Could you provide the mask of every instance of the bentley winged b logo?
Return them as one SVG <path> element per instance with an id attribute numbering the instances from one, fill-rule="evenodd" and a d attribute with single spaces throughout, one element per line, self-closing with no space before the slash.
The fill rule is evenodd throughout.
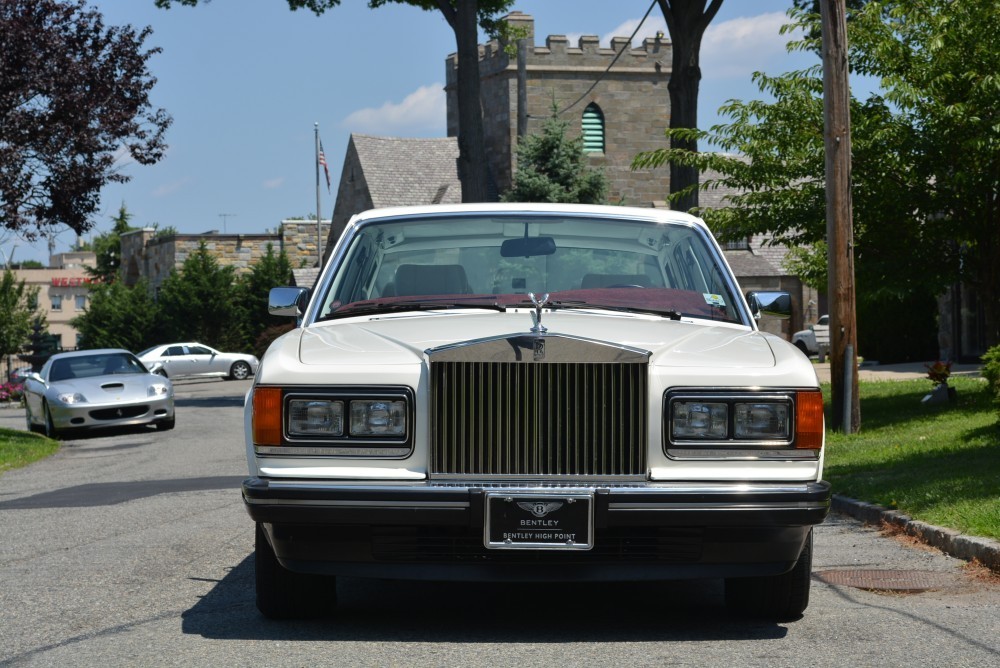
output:
<path id="1" fill-rule="evenodd" d="M 529 292 L 528 295 L 535 308 L 535 311 L 533 315 L 534 325 L 530 331 L 534 333 L 544 333 L 548 329 L 541 325 L 542 311 L 549 300 L 549 293 L 545 293 L 539 299 L 533 292 Z"/>
<path id="2" fill-rule="evenodd" d="M 558 509 L 564 505 L 563 502 L 555 501 L 523 501 L 516 503 L 518 507 L 530 513 L 536 517 L 541 518 Z"/>

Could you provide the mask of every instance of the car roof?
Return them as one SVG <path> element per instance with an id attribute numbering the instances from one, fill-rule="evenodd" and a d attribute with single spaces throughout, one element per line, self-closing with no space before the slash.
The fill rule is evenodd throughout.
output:
<path id="1" fill-rule="evenodd" d="M 122 353 L 133 355 L 130 351 L 118 348 L 105 348 L 101 349 L 93 349 L 72 351 L 68 351 L 54 354 L 48 359 L 59 359 L 75 357 L 82 357 L 101 354 Z"/>
<path id="2" fill-rule="evenodd" d="M 509 214 L 523 213 L 591 215 L 600 217 L 625 218 L 661 223 L 682 223 L 707 228 L 703 220 L 686 213 L 667 209 L 604 205 L 533 203 L 475 203 L 471 204 L 426 205 L 372 209 L 354 215 L 347 226 L 363 221 L 372 221 L 380 219 L 407 216 L 421 216 L 441 214 Z"/>

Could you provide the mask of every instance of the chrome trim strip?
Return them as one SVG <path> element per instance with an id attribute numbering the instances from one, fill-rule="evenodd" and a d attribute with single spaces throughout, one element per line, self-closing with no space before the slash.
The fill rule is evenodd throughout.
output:
<path id="1" fill-rule="evenodd" d="M 448 344 L 423 351 L 434 362 L 514 363 L 518 362 L 565 363 L 578 363 L 582 361 L 592 364 L 646 363 L 651 355 L 651 351 L 606 341 L 556 333 L 511 333 Z M 538 359 L 536 345 L 537 341 L 543 341 L 544 359 Z"/>
<path id="2" fill-rule="evenodd" d="M 382 501 L 326 500 L 278 499 L 269 499 L 265 500 L 245 498 L 245 503 L 252 505 L 283 506 L 337 507 L 350 508 L 375 508 L 400 509 L 423 509 L 432 508 L 465 510 L 471 505 L 467 502 L 422 502 L 418 501 L 408 502 Z"/>

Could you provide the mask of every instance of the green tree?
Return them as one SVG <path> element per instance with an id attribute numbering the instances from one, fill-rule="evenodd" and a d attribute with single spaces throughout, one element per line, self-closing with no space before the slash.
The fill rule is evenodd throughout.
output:
<path id="1" fill-rule="evenodd" d="M 0 228 L 15 230 L 30 241 L 58 221 L 80 234 L 94 226 L 91 217 L 99 205 L 101 187 L 110 182 L 126 182 L 130 178 L 115 167 L 120 150 L 125 149 L 137 163 L 146 165 L 157 162 L 165 152 L 164 134 L 171 121 L 165 110 L 152 108 L 148 96 L 155 82 L 146 65 L 151 56 L 159 52 L 158 48 L 145 49 L 144 44 L 153 31 L 148 27 L 139 32 L 131 26 L 106 27 L 99 12 L 87 7 L 86 0 L 6 0 L 0 3 Z"/>
<path id="2" fill-rule="evenodd" d="M 190 254 L 184 262 L 180 271 L 173 271 L 161 286 L 158 299 L 162 339 L 166 340 L 195 341 L 223 349 L 242 349 L 244 344 L 241 311 L 238 302 L 234 269 L 230 266 L 221 266 L 202 240 L 197 251 Z"/>
<path id="3" fill-rule="evenodd" d="M 458 113 L 459 176 L 462 186 L 463 202 L 480 202 L 489 200 L 489 173 L 481 107 L 478 44 L 478 27 L 482 27 L 487 34 L 493 36 L 509 36 L 506 24 L 497 19 L 514 4 L 514 0 L 369 0 L 369 7 L 377 8 L 390 4 L 406 4 L 423 10 L 440 12 L 455 34 L 458 64 L 457 69 L 456 90 Z M 340 4 L 340 0 L 285 0 L 292 10 L 307 8 L 319 15 Z M 156 6 L 166 8 L 176 4 L 195 6 L 200 0 L 155 0 Z"/>
<path id="4" fill-rule="evenodd" d="M 18 281 L 12 271 L 5 269 L 0 280 L 0 358 L 16 353 L 22 349 L 32 330 L 32 324 L 36 316 L 38 288 L 27 287 L 24 280 Z"/>
<path id="5" fill-rule="evenodd" d="M 158 306 L 151 296 L 144 281 L 129 288 L 122 280 L 94 285 L 89 295 L 89 303 L 84 314 L 73 319 L 70 323 L 81 333 L 81 348 L 122 348 L 137 353 L 157 343 L 161 343 L 158 324 Z"/>
<path id="6" fill-rule="evenodd" d="M 285 251 L 275 253 L 272 245 L 268 244 L 264 256 L 252 267 L 250 272 L 239 281 L 237 290 L 240 296 L 237 301 L 243 309 L 243 323 L 242 330 L 245 338 L 243 349 L 253 348 L 260 334 L 268 327 L 288 324 L 288 318 L 271 316 L 268 310 L 268 297 L 270 288 L 291 285 L 293 280 L 292 268 Z"/>
<path id="7" fill-rule="evenodd" d="M 99 235 L 92 241 L 92 249 L 96 256 L 95 267 L 86 267 L 87 274 L 101 283 L 112 283 L 121 278 L 121 234 L 137 229 L 128 224 L 133 215 L 128 212 L 123 202 L 118 213 L 112 220 L 113 224 L 111 231 Z"/>
<path id="8" fill-rule="evenodd" d="M 859 336 L 864 335 L 863 309 L 875 315 L 878 305 L 900 300 L 929 305 L 946 285 L 965 280 L 978 287 L 987 318 L 987 341 L 997 340 L 1000 293 L 1000 186 L 1000 131 L 995 110 L 1000 88 L 1000 39 L 995 32 L 996 6 L 994 0 L 869 3 L 848 22 L 852 71 L 878 78 L 883 88 L 864 100 L 852 100 L 852 182 L 856 282 L 858 286 Z M 668 148 L 641 154 L 632 163 L 637 169 L 676 161 L 721 174 L 702 181 L 702 189 L 723 185 L 738 192 L 724 208 L 700 211 L 721 239 L 736 239 L 761 232 L 790 247 L 809 247 L 826 238 L 822 87 L 820 65 L 778 76 L 754 75 L 757 86 L 774 101 L 730 101 L 721 111 L 730 121 L 707 130 L 668 130 L 668 136 L 678 134 L 711 141 L 723 151 L 710 154 Z M 815 36 L 817 16 L 793 9 L 791 27 Z M 816 50 L 815 38 L 809 37 L 792 45 L 795 49 Z"/>
<path id="9" fill-rule="evenodd" d="M 527 135 L 518 144 L 518 164 L 511 189 L 502 196 L 502 201 L 515 202 L 589 203 L 597 204 L 606 202 L 606 181 L 603 172 L 587 167 L 582 137 L 567 138 L 569 123 L 553 115 L 543 125 L 541 135 Z"/>

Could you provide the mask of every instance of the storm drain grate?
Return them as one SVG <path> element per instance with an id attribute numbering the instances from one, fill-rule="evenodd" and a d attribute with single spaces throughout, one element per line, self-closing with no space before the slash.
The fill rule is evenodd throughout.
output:
<path id="1" fill-rule="evenodd" d="M 863 569 L 854 569 L 850 570 L 831 570 L 815 572 L 817 579 L 828 584 L 846 586 L 867 590 L 915 593 L 952 587 L 957 583 L 955 577 L 948 573 L 929 571 Z"/>

